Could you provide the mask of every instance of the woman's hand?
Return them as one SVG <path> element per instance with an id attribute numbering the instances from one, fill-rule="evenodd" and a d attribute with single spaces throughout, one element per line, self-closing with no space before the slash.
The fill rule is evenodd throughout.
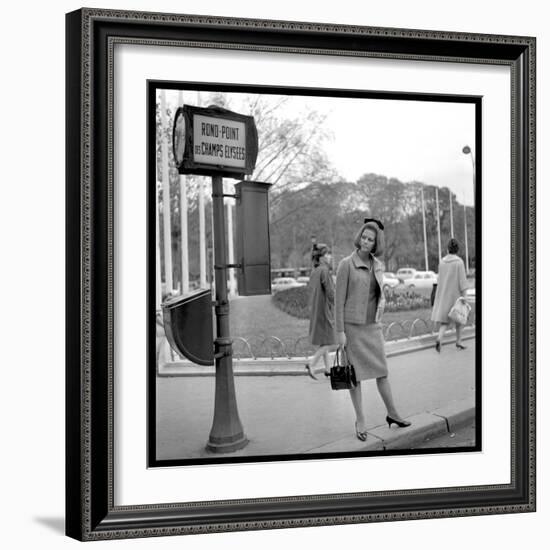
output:
<path id="1" fill-rule="evenodd" d="M 338 345 L 343 346 L 345 346 L 347 342 L 345 332 L 338 332 L 337 335 L 337 341 Z"/>

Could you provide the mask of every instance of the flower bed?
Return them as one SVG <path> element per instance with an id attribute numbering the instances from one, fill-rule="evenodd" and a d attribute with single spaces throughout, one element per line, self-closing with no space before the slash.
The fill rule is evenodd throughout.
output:
<path id="1" fill-rule="evenodd" d="M 301 319 L 309 318 L 309 296 L 307 287 L 298 287 L 280 291 L 272 296 L 272 301 L 279 309 L 292 316 Z M 386 294 L 386 303 L 385 312 L 391 312 L 408 311 L 413 310 L 429 308 L 431 307 L 429 296 L 424 296 L 416 292 L 410 291 L 389 290 Z"/>
<path id="2" fill-rule="evenodd" d="M 390 290 L 386 292 L 386 302 L 385 311 L 390 312 L 406 311 L 418 309 L 429 308 L 431 307 L 430 298 L 429 296 L 425 296 L 413 291 L 406 291 Z"/>

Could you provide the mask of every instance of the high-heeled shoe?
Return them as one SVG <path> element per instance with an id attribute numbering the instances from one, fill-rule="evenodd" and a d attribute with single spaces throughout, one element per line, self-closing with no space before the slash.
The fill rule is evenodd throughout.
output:
<path id="1" fill-rule="evenodd" d="M 357 422 L 355 422 L 355 427 L 356 435 L 359 440 L 364 442 L 365 441 L 367 440 L 367 430 L 361 431 L 358 430 L 357 426 Z"/>
<path id="2" fill-rule="evenodd" d="M 467 348 L 467 347 L 460 343 L 456 343 L 456 348 L 460 350 L 468 349 Z"/>
<path id="3" fill-rule="evenodd" d="M 411 425 L 411 422 L 405 420 L 392 418 L 393 417 L 388 416 L 386 416 L 386 422 L 388 423 L 388 427 L 391 428 L 391 425 L 394 424 L 401 428 L 407 427 Z"/>
<path id="4" fill-rule="evenodd" d="M 441 350 L 441 342 L 438 340 L 436 340 L 435 345 L 435 349 L 439 354 Z"/>
<path id="5" fill-rule="evenodd" d="M 311 367 L 308 363 L 307 365 L 306 363 L 305 368 L 309 377 L 315 380 L 318 380 L 311 368 Z"/>

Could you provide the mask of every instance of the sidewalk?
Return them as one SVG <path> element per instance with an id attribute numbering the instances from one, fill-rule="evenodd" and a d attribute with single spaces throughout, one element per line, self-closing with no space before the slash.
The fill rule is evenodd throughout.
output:
<path id="1" fill-rule="evenodd" d="M 385 423 L 385 409 L 376 389 L 374 380 L 362 383 L 363 402 L 367 419 L 368 438 L 364 443 L 355 438 L 353 409 L 348 391 L 332 391 L 327 379 L 321 375 L 318 382 L 305 375 L 303 360 L 288 365 L 288 360 L 262 367 L 258 362 L 248 366 L 245 362 L 235 366 L 235 383 L 239 416 L 249 443 L 241 450 L 219 456 L 205 449 L 213 418 L 215 380 L 213 373 L 207 374 L 204 367 L 192 374 L 187 367 L 174 364 L 166 367 L 157 379 L 157 456 L 158 460 L 280 455 L 379 451 L 411 448 L 427 438 L 451 431 L 475 418 L 475 339 L 471 333 L 465 342 L 469 349 L 458 351 L 454 345 L 454 335 L 449 333 L 440 355 L 433 348 L 433 336 L 397 343 L 388 352 L 388 365 L 394 398 L 401 415 L 413 423 L 409 428 L 388 427 Z"/>

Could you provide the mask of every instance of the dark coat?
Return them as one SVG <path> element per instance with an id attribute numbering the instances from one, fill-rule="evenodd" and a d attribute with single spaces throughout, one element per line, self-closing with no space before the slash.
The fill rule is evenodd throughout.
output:
<path id="1" fill-rule="evenodd" d="M 309 332 L 310 341 L 314 345 L 334 345 L 336 342 L 334 330 L 334 284 L 328 266 L 321 264 L 313 270 L 310 277 L 309 286 L 310 323 Z"/>

